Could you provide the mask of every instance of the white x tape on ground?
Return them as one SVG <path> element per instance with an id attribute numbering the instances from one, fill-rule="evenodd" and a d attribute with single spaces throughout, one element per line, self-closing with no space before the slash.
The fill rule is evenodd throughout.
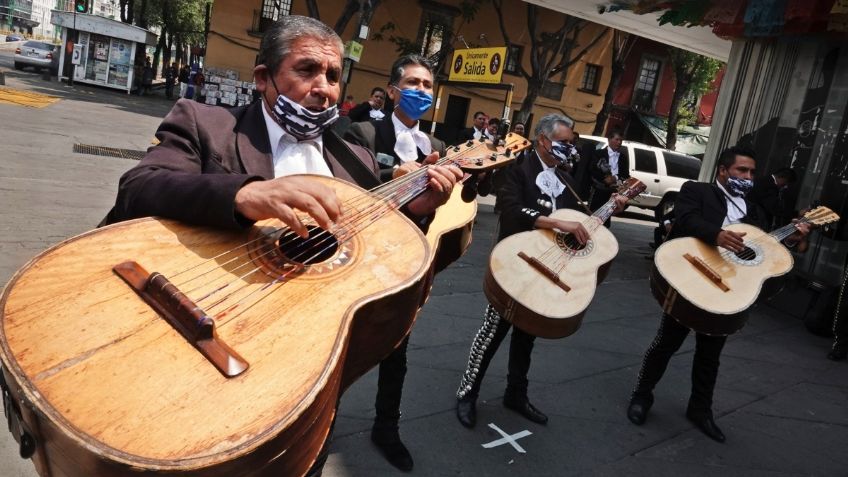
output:
<path id="1" fill-rule="evenodd" d="M 499 446 L 508 443 L 517 451 L 520 453 L 527 453 L 517 442 L 518 439 L 528 436 L 532 434 L 529 430 L 524 430 L 514 434 L 508 434 L 493 423 L 488 424 L 488 426 L 500 434 L 502 438 L 482 445 L 482 447 L 487 449 Z"/>

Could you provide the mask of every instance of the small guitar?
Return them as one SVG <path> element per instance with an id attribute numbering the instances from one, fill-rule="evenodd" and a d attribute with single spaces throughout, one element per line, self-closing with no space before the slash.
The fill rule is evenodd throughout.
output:
<path id="1" fill-rule="evenodd" d="M 141 475 L 242 476 L 299 476 L 309 469 L 327 437 L 341 394 L 352 382 L 388 355 L 410 330 L 432 274 L 434 252 L 423 233 L 398 210 L 428 188 L 426 167 L 368 191 L 338 179 L 316 176 L 312 179 L 334 189 L 342 204 L 343 214 L 331 230 L 323 230 L 304 216 L 310 235 L 303 239 L 276 220 L 261 221 L 246 231 L 226 231 L 152 218 L 122 222 L 71 238 L 38 255 L 15 274 L 0 296 L 0 358 L 9 390 L 9 408 L 23 455 L 31 457 L 39 474 L 83 477 Z M 505 166 L 528 141 L 518 136 L 501 149 L 480 142 L 451 149 L 438 164 L 453 164 L 470 173 Z M 435 238 L 447 232 L 431 226 Z"/>
<path id="2" fill-rule="evenodd" d="M 692 237 L 678 238 L 665 242 L 656 250 L 654 268 L 651 273 L 651 290 L 665 312 L 686 326 L 698 332 L 711 335 L 730 335 L 743 327 L 747 319 L 746 311 L 756 300 L 766 279 L 786 274 L 793 268 L 793 257 L 780 242 L 797 230 L 792 223 L 767 234 L 755 226 L 744 224 L 732 224 L 723 229 L 746 233 L 744 239 L 745 249 L 737 254 Z M 840 220 L 839 216 L 826 207 L 817 207 L 804 215 L 798 222 L 821 225 Z"/>
<path id="3" fill-rule="evenodd" d="M 498 243 L 492 252 L 484 283 L 484 291 L 491 304 L 502 317 L 528 333 L 545 338 L 561 338 L 573 334 L 581 325 L 583 315 L 593 297 L 597 285 L 605 277 L 612 260 L 618 252 L 618 244 L 613 234 L 602 225 L 612 214 L 615 208 L 614 198 L 610 199 L 590 216 L 576 210 L 562 209 L 553 212 L 550 217 L 563 220 L 581 222 L 592 238 L 582 247 L 571 234 L 550 230 L 541 229 L 511 235 Z M 631 199 L 646 189 L 645 185 L 635 178 L 629 178 L 619 193 Z"/>

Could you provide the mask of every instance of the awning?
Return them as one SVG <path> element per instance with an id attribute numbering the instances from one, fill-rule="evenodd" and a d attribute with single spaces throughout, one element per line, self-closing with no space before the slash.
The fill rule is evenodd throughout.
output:
<path id="1" fill-rule="evenodd" d="M 131 41 L 148 45 L 155 45 L 157 42 L 157 35 L 145 29 L 100 16 L 88 14 L 76 14 L 73 12 L 65 12 L 56 10 L 52 10 L 51 21 L 52 24 L 66 28 L 103 35 L 110 37 Z"/>
<path id="2" fill-rule="evenodd" d="M 710 126 L 689 126 L 682 128 L 678 128 L 678 134 L 675 149 L 675 151 L 690 155 L 701 157 L 705 154 L 706 146 L 708 141 L 711 128 Z M 650 131 L 662 148 L 666 148 L 667 142 L 667 120 L 661 117 L 633 112 L 639 119 Z"/>

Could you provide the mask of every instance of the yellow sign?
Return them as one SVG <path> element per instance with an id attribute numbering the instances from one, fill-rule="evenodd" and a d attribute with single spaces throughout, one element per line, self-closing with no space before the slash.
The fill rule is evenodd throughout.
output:
<path id="1" fill-rule="evenodd" d="M 506 58 L 506 47 L 494 47 L 492 48 L 480 48 L 455 50 L 449 77 L 450 81 L 489 83 L 500 83 Z"/>

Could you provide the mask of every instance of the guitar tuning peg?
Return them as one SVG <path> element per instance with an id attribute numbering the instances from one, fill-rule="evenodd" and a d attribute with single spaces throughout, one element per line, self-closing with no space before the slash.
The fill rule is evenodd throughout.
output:
<path id="1" fill-rule="evenodd" d="M 474 141 L 473 140 L 469 140 L 466 144 L 466 146 L 470 147 L 474 145 Z"/>
<path id="2" fill-rule="evenodd" d="M 496 153 L 492 153 L 489 158 L 492 161 L 497 161 L 498 157 L 498 154 Z"/>
<path id="3" fill-rule="evenodd" d="M 454 146 L 453 150 L 454 152 L 458 152 L 460 151 L 460 147 L 461 146 L 458 145 Z"/>
<path id="4" fill-rule="evenodd" d="M 512 149 L 508 148 L 507 148 L 504 153 L 504 156 L 508 158 L 511 157 L 512 153 Z"/>

